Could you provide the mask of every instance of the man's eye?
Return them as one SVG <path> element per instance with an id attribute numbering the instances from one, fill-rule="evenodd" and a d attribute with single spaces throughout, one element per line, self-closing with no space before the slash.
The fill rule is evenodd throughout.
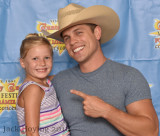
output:
<path id="1" fill-rule="evenodd" d="M 80 31 L 77 32 L 78 35 L 83 33 Z"/>
<path id="2" fill-rule="evenodd" d="M 64 37 L 64 40 L 65 42 L 68 41 L 69 37 Z"/>

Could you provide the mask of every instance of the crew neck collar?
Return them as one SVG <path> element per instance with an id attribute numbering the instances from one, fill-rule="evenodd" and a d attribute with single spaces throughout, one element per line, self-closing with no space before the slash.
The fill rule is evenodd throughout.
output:
<path id="1" fill-rule="evenodd" d="M 110 59 L 106 59 L 106 60 L 100 67 L 95 70 L 94 71 L 85 73 L 81 72 L 79 65 L 79 63 L 76 67 L 76 68 L 79 74 L 85 76 L 89 76 L 93 75 L 102 70 L 104 66 L 108 64 L 109 60 Z"/>

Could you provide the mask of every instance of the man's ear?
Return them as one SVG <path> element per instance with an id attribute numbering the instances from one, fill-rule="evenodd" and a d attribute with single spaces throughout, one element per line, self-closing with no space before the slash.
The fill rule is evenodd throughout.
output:
<path id="1" fill-rule="evenodd" d="M 100 40 L 101 38 L 101 27 L 100 26 L 96 26 L 94 30 L 94 34 L 97 40 Z"/>
<path id="2" fill-rule="evenodd" d="M 21 67 L 25 69 L 24 59 L 20 58 L 20 63 Z"/>

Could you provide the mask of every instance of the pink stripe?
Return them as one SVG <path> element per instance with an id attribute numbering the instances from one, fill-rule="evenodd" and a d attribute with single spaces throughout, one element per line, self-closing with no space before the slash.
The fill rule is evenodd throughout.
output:
<path id="1" fill-rule="evenodd" d="M 52 119 L 53 118 L 61 115 L 61 113 L 58 114 L 52 117 L 46 118 L 39 121 L 42 121 L 49 119 Z M 20 130 L 22 131 L 26 128 L 24 127 Z"/>
<path id="2" fill-rule="evenodd" d="M 61 136 L 66 136 L 70 133 L 68 132 L 65 134 Z"/>
<path id="3" fill-rule="evenodd" d="M 45 121 L 45 120 L 54 118 L 62 114 L 60 113 L 52 117 L 46 118 L 39 121 Z"/>
<path id="4" fill-rule="evenodd" d="M 50 80 L 47 80 L 49 84 L 50 84 Z"/>
<path id="5" fill-rule="evenodd" d="M 52 113 L 53 112 L 46 114 L 47 113 L 43 113 L 43 116 L 41 113 L 40 117 L 47 116 L 54 114 L 62 110 L 61 109 L 60 107 L 56 110 L 58 111 L 56 111 Z"/>
<path id="6" fill-rule="evenodd" d="M 21 131 L 25 130 L 25 126 L 24 128 L 20 129 L 20 132 L 23 133 L 25 133 Z"/>

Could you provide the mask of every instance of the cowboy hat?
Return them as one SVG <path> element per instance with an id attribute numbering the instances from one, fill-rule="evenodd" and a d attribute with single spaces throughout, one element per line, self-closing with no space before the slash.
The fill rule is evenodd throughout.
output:
<path id="1" fill-rule="evenodd" d="M 45 31 L 44 33 L 47 37 L 55 39 L 63 42 L 63 37 L 62 39 L 61 33 L 68 28 L 69 28 L 75 25 L 83 24 L 87 23 L 99 25 L 100 26 L 102 30 L 101 43 L 104 43 L 108 41 L 113 38 L 118 31 L 119 29 L 120 23 L 118 15 L 110 8 L 103 5 L 97 5 L 86 8 L 76 4 L 70 3 L 72 4 L 70 4 L 63 8 L 59 9 L 58 14 L 58 16 L 59 30 L 52 34 Z"/>

